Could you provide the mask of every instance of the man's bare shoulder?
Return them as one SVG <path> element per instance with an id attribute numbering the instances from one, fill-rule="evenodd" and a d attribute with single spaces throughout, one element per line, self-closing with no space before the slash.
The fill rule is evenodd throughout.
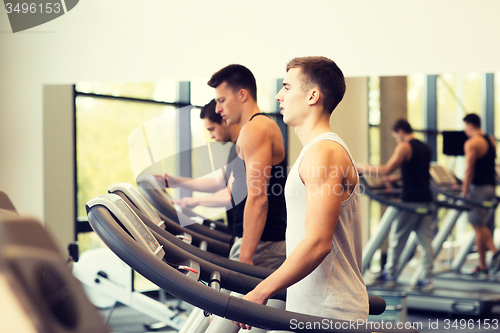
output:
<path id="1" fill-rule="evenodd" d="M 241 128 L 238 141 L 242 143 L 242 144 L 265 140 L 274 134 L 275 127 L 279 130 L 276 123 L 266 116 L 257 116 Z"/>
<path id="2" fill-rule="evenodd" d="M 485 143 L 485 142 L 482 137 L 476 136 L 474 136 L 467 139 L 464 144 L 464 149 L 476 149 Z"/>
<path id="3" fill-rule="evenodd" d="M 313 144 L 307 151 L 301 164 L 301 167 L 305 166 L 304 161 L 306 161 L 307 165 L 326 166 L 347 166 L 352 164 L 348 154 L 344 147 L 339 143 L 332 140 L 322 140 Z"/>
<path id="4" fill-rule="evenodd" d="M 410 143 L 406 141 L 401 141 L 403 142 L 398 143 L 395 149 L 395 151 L 397 154 L 402 156 L 405 157 L 412 153 L 412 149 Z"/>

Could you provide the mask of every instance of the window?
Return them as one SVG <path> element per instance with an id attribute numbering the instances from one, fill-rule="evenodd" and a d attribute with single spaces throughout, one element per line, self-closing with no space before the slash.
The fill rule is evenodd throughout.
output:
<path id="1" fill-rule="evenodd" d="M 107 192 L 109 186 L 121 182 L 129 182 L 135 185 L 135 180 L 133 172 L 133 161 L 129 152 L 129 137 L 134 130 L 150 120 L 163 114 L 169 114 L 172 121 L 168 125 L 165 132 L 165 142 L 175 152 L 175 134 L 176 130 L 175 113 L 176 108 L 172 106 L 124 101 L 94 97 L 76 96 L 77 138 L 77 154 L 78 216 L 86 216 L 85 203 L 93 197 Z M 168 165 L 169 170 L 175 171 L 175 165 Z"/>

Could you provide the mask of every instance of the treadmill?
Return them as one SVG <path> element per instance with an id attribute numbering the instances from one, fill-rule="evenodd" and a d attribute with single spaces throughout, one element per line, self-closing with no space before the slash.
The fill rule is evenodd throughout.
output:
<path id="1" fill-rule="evenodd" d="M 188 228 L 194 228 L 197 232 L 204 233 L 199 230 L 210 229 L 214 231 L 207 235 L 212 235 L 217 233 L 222 233 L 228 235 L 232 235 L 232 232 L 226 224 L 222 222 L 206 219 L 195 213 L 191 210 L 187 210 L 187 214 L 179 208 L 177 209 L 172 199 L 166 190 L 164 185 L 159 184 L 155 176 L 146 174 L 137 178 L 137 183 L 140 191 L 157 210 L 170 219 Z M 200 227 L 201 224 L 204 228 Z"/>
<path id="2" fill-rule="evenodd" d="M 124 182 L 112 185 L 107 192 L 120 196 L 150 230 L 158 237 L 163 237 L 167 241 L 200 258 L 224 268 L 247 275 L 263 279 L 273 273 L 274 269 L 241 263 L 212 253 L 190 244 L 189 239 L 182 237 L 177 237 L 171 234 L 159 227 L 157 222 L 159 218 L 142 195 L 132 184 Z M 370 303 L 374 305 L 384 303 L 383 295 L 369 295 Z M 186 322 L 189 326 L 192 321 L 196 321 L 196 315 L 191 314 Z M 284 304 L 280 304 L 275 302 L 272 306 L 284 308 Z M 371 310 L 372 315 L 379 312 L 379 310 Z M 214 326 L 221 330 L 225 328 L 218 326 Z M 369 318 L 379 319 L 373 316 Z M 216 325 L 223 325 L 218 322 Z"/>
<path id="3" fill-rule="evenodd" d="M 196 256 L 209 262 L 228 269 L 251 276 L 263 279 L 270 275 L 275 270 L 270 268 L 250 265 L 231 260 L 227 256 L 223 256 L 216 253 L 212 253 L 211 249 L 202 242 L 196 245 L 192 242 L 192 237 L 189 231 L 182 234 L 173 234 L 162 228 L 161 219 L 157 211 L 150 207 L 147 201 L 137 189 L 130 183 L 123 182 L 112 185 L 107 192 L 120 196 L 124 201 L 137 215 L 150 230 L 155 232 L 158 236 L 188 252 Z"/>
<path id="4" fill-rule="evenodd" d="M 169 293 L 209 313 L 268 330 L 282 330 L 300 332 L 346 332 L 358 333 L 371 332 L 375 329 L 368 323 L 356 325 L 349 321 L 336 320 L 286 311 L 246 301 L 221 292 L 220 287 L 245 293 L 254 287 L 260 280 L 216 266 L 201 259 L 191 257 L 177 247 L 169 243 L 147 228 L 133 211 L 117 194 L 105 194 L 90 200 L 86 206 L 90 224 L 96 233 L 111 250 L 136 271 Z M 399 329 L 394 325 L 379 326 L 375 330 L 381 332 L 417 332 L 413 327 Z M 385 302 L 373 303 L 381 299 L 370 297 L 370 314 L 380 314 L 385 308 Z M 299 325 L 290 325 L 295 322 L 308 323 L 305 329 Z"/>
<path id="5" fill-rule="evenodd" d="M 367 286 L 368 290 L 402 292 L 406 293 L 406 304 L 408 309 L 478 316 L 490 313 L 493 306 L 500 303 L 500 293 L 494 293 L 479 289 L 473 289 L 466 287 L 458 287 L 446 281 L 442 283 L 439 279 L 432 279 L 436 289 L 430 293 L 409 289 L 409 284 L 420 276 L 418 270 L 412 276 L 398 275 L 398 285 L 394 288 L 386 288 L 377 285 Z M 360 177 L 365 188 L 365 192 L 370 198 L 388 206 L 376 230 L 365 247 L 363 253 L 363 271 L 368 267 L 372 257 L 390 231 L 390 227 L 399 209 L 413 212 L 417 214 L 433 214 L 426 207 L 415 204 L 410 204 L 400 201 L 398 196 L 401 192 L 396 188 L 387 187 L 379 180 L 368 177 Z M 458 213 L 449 215 L 443 224 L 453 225 L 460 214 L 469 208 L 460 204 L 456 204 L 445 201 L 436 201 L 436 208 L 444 208 Z M 416 234 L 412 232 L 399 259 L 398 272 L 402 270 L 411 257 L 417 245 Z M 449 233 L 444 230 L 433 239 L 433 247 L 436 251 L 438 245 L 436 241 Z"/>
<path id="6" fill-rule="evenodd" d="M 226 257 L 228 257 L 232 243 L 233 237 L 229 235 L 220 233 L 213 235 L 210 232 L 215 232 L 200 225 L 192 225 L 200 228 L 187 228 L 173 221 L 159 211 L 151 207 L 151 203 L 134 187 L 129 183 L 119 183 L 111 186 L 108 190 L 109 193 L 115 193 L 134 202 L 132 206 L 135 210 L 140 211 L 144 214 L 147 219 L 154 223 L 160 228 L 182 239 L 189 238 L 189 243 L 202 249 Z M 199 229 L 203 234 L 198 232 Z"/>
<path id="7" fill-rule="evenodd" d="M 434 280 L 438 283 L 443 283 L 451 287 L 463 290 L 468 290 L 488 294 L 500 294 L 500 273 L 485 279 L 478 279 L 462 273 L 461 269 L 468 255 L 472 252 L 474 245 L 474 233 L 466 239 L 451 263 L 447 271 L 438 273 L 434 276 Z M 498 204 L 498 197 L 491 201 L 486 201 L 482 202 L 470 199 L 465 199 L 460 196 L 461 190 L 461 183 L 450 170 L 438 165 L 431 165 L 432 187 L 434 191 L 444 196 L 450 201 L 468 207 L 476 206 L 490 209 L 489 214 L 494 214 Z"/>

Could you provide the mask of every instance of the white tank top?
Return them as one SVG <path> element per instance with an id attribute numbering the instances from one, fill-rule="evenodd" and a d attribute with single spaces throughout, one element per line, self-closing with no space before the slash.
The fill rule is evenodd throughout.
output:
<path id="1" fill-rule="evenodd" d="M 287 289 L 286 310 L 318 316 L 346 320 L 355 320 L 359 319 L 368 320 L 368 297 L 366 287 L 362 275 L 362 224 L 360 202 L 359 187 L 357 186 L 348 199 L 342 202 L 339 217 L 333 236 L 331 251 L 314 271 L 303 279 Z M 289 173 L 285 188 L 285 193 L 287 212 L 286 248 L 288 257 L 305 235 L 306 194 L 305 186 L 300 178 L 298 168 L 307 150 L 318 141 L 325 140 L 335 141 L 345 149 L 352 161 L 352 158 L 347 147 L 337 134 L 329 132 L 318 136 L 304 147 Z M 359 186 L 359 178 L 356 182 Z"/>

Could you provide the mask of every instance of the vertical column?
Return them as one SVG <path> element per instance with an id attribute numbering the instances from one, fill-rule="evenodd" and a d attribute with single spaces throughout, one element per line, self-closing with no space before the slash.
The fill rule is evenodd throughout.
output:
<path id="1" fill-rule="evenodd" d="M 494 103 L 495 105 L 494 96 L 494 74 L 488 73 L 483 76 L 482 83 L 482 110 L 481 114 L 482 122 L 482 130 L 491 135 L 494 135 Z"/>
<path id="2" fill-rule="evenodd" d="M 177 121 L 177 132 L 176 143 L 178 155 L 177 162 L 177 174 L 182 177 L 192 177 L 192 163 L 191 150 L 192 146 L 191 137 L 191 108 L 182 108 L 178 110 Z M 182 104 L 190 104 L 190 82 L 185 81 L 183 82 L 179 82 L 179 93 L 178 102 Z M 180 187 L 180 197 L 192 196 L 192 191 Z"/>
<path id="3" fill-rule="evenodd" d="M 390 77 L 380 77 L 380 123 L 379 127 L 380 137 L 380 164 L 385 164 L 392 155 L 396 146 L 396 143 L 392 135 L 392 128 L 395 122 L 400 119 L 407 119 L 407 76 L 392 76 Z M 382 268 L 386 263 L 388 243 L 386 238 L 381 246 L 381 257 L 380 262 Z M 382 206 L 381 213 L 384 214 L 386 206 Z"/>
<path id="4" fill-rule="evenodd" d="M 44 85 L 43 90 L 43 182 L 44 221 L 47 228 L 54 237 L 64 254 L 68 245 L 75 240 L 76 206 L 76 174 L 75 167 L 76 155 L 75 146 L 76 135 L 75 128 L 74 89 L 73 85 Z"/>
<path id="5" fill-rule="evenodd" d="M 395 122 L 399 119 L 407 119 L 407 80 L 406 76 L 395 76 L 391 77 L 380 77 L 380 127 L 380 160 L 381 164 L 385 164 L 392 155 L 396 146 L 396 142 L 392 136 L 392 128 Z"/>
<path id="6" fill-rule="evenodd" d="M 432 161 L 437 161 L 437 94 L 437 75 L 428 75 L 427 77 L 423 95 L 424 101 L 423 100 L 424 110 L 423 114 L 424 116 L 424 125 L 429 132 L 425 135 L 425 140 L 431 149 L 432 151 Z"/>

